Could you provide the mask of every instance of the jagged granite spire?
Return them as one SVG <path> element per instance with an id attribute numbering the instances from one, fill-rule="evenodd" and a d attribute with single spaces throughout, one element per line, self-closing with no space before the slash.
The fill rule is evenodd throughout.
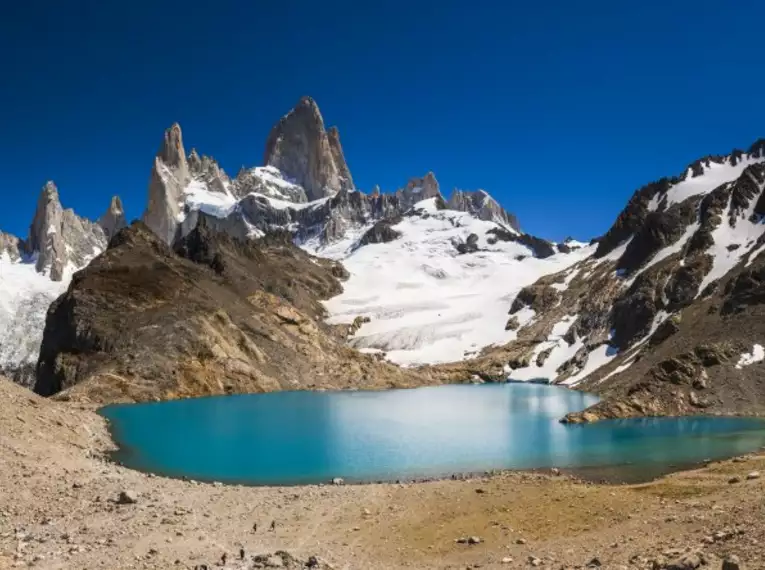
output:
<path id="1" fill-rule="evenodd" d="M 110 205 L 106 212 L 99 218 L 98 223 L 104 231 L 107 239 L 109 239 L 121 229 L 127 226 L 123 205 L 119 196 L 114 195 L 111 200 Z"/>
<path id="2" fill-rule="evenodd" d="M 27 242 L 27 248 L 30 253 L 38 253 L 36 265 L 36 270 L 41 273 L 49 273 L 52 280 L 57 281 L 62 280 L 66 259 L 65 260 L 66 251 L 61 232 L 63 221 L 63 210 L 56 185 L 52 181 L 48 181 L 43 188 L 38 199 L 36 211 L 31 225 Z"/>
<path id="3" fill-rule="evenodd" d="M 165 131 L 163 142 L 155 158 L 151 174 L 148 191 L 148 204 L 142 218 L 146 225 L 166 243 L 171 245 L 175 238 L 178 225 L 178 219 L 181 209 L 183 190 L 190 180 L 189 167 L 183 145 L 181 127 L 176 123 Z"/>
<path id="4" fill-rule="evenodd" d="M 30 229 L 25 249 L 28 254 L 37 255 L 36 270 L 47 275 L 54 281 L 62 281 L 66 267 L 80 268 L 106 247 L 106 235 L 99 225 L 78 216 L 70 209 L 64 210 L 60 202 L 58 190 L 53 182 L 49 181 L 43 188 L 38 199 L 37 208 Z"/>
<path id="5" fill-rule="evenodd" d="M 353 182 L 342 152 L 337 129 L 330 129 L 330 134 L 325 130 L 323 118 L 315 101 L 309 97 L 303 97 L 292 111 L 280 119 L 272 129 L 267 141 L 264 156 L 264 164 L 278 169 L 286 176 L 304 188 L 309 200 L 314 200 L 331 195 L 341 190 L 353 190 Z"/>

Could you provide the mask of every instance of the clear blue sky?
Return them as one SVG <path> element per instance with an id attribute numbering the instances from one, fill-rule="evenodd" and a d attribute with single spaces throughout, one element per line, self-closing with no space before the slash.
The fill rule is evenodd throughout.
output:
<path id="1" fill-rule="evenodd" d="M 525 230 L 551 239 L 594 236 L 606 230 L 633 191 L 645 182 L 677 172 L 698 156 L 744 147 L 765 134 L 765 77 L 762 57 L 765 2 L 754 0 L 545 1 L 535 2 L 464 0 L 308 1 L 131 2 L 29 0 L 5 3 L 0 21 L 0 168 L 0 228 L 25 237 L 40 187 L 48 178 L 57 181 L 64 204 L 93 219 L 105 209 L 112 194 L 121 195 L 131 218 L 143 212 L 150 167 L 164 129 L 176 120 L 183 126 L 186 146 L 214 156 L 233 175 L 241 165 L 259 165 L 270 126 L 306 93 L 316 99 L 328 124 L 338 125 L 347 159 L 358 187 L 367 191 L 377 182 L 387 191 L 402 186 L 408 178 L 433 169 L 444 190 L 485 188 L 519 218 Z"/>

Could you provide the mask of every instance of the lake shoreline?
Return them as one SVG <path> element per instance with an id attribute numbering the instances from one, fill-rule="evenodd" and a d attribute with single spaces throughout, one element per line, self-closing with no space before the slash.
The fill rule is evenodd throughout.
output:
<path id="1" fill-rule="evenodd" d="M 429 469 L 423 465 L 422 474 L 406 473 L 380 477 L 372 476 L 357 476 L 344 472 L 342 465 L 336 470 L 326 470 L 323 478 L 307 477 L 302 480 L 290 479 L 289 473 L 283 478 L 270 476 L 250 478 L 249 473 L 258 474 L 257 466 L 244 477 L 232 477 L 225 474 L 211 474 L 216 470 L 221 471 L 220 465 L 210 470 L 211 461 L 204 462 L 209 473 L 205 474 L 188 469 L 183 470 L 168 468 L 141 455 L 141 444 L 133 441 L 129 444 L 123 433 L 117 431 L 117 424 L 124 432 L 131 424 L 115 423 L 108 410 L 135 411 L 134 405 L 118 405 L 99 408 L 96 412 L 104 419 L 114 447 L 104 457 L 115 464 L 132 468 L 140 472 L 180 480 L 234 486 L 265 487 L 300 487 L 308 485 L 330 485 L 334 483 L 351 485 L 427 483 L 448 480 L 465 480 L 480 477 L 491 477 L 510 473 L 563 474 L 581 481 L 613 485 L 636 484 L 650 482 L 672 473 L 696 469 L 714 460 L 723 460 L 757 448 L 759 444 L 743 450 L 731 448 L 730 452 L 710 447 L 711 454 L 694 458 L 678 456 L 676 461 L 658 461 L 654 458 L 641 464 L 640 459 L 631 459 L 622 463 L 552 463 L 533 466 L 499 466 L 486 468 L 446 469 L 439 473 L 426 473 Z M 299 405 L 311 391 L 295 391 L 257 395 L 260 402 L 271 397 L 275 400 L 290 395 L 289 405 Z M 650 417 L 645 420 L 685 419 L 712 420 L 741 419 L 737 416 L 729 418 L 718 415 Z M 222 412 L 221 404 L 232 398 L 252 402 L 255 395 L 212 396 L 208 401 L 217 400 L 216 417 Z M 205 416 L 198 405 L 185 413 L 193 416 L 195 423 L 203 422 Z M 187 400 L 173 400 L 175 406 L 190 402 L 197 404 L 203 403 L 204 399 L 195 398 Z M 246 457 L 263 455 L 256 447 L 243 453 Z M 151 409 L 158 413 L 157 403 L 138 405 L 143 410 Z M 560 429 L 572 430 L 600 429 L 598 427 L 573 426 Z M 430 391 L 440 387 L 420 388 L 428 393 L 428 402 L 432 403 L 434 395 Z M 156 415 L 141 418 L 141 426 L 154 425 L 150 420 Z M 322 392 L 322 399 L 348 392 Z M 527 384 L 531 391 L 544 390 L 539 384 Z M 396 393 L 409 394 L 411 390 L 388 390 L 388 394 Z M 353 406 L 364 404 L 365 398 L 359 402 L 353 397 L 350 401 Z M 600 428 L 604 427 L 616 419 L 597 422 Z M 528 393 L 524 390 L 520 395 L 512 395 L 512 399 L 522 399 Z M 155 427 L 150 433 L 151 440 L 156 440 L 153 434 L 161 427 Z M 646 427 L 639 425 L 630 429 L 642 431 Z M 309 475 L 311 467 L 306 465 L 304 473 Z M 698 425 L 691 424 L 693 432 L 698 429 Z M 750 433 L 760 433 L 759 428 Z M 391 471 L 396 471 L 391 463 Z M 222 442 L 224 448 L 229 444 Z M 630 418 L 630 422 L 639 418 Z M 723 437 L 728 434 L 723 430 Z"/>
<path id="2" fill-rule="evenodd" d="M 102 417 L 78 406 L 43 399 L 0 379 L 0 395 L 9 411 L 0 417 L 0 488 L 14 491 L 0 494 L 0 567 L 34 564 L 37 568 L 61 570 L 81 568 L 191 569 L 204 563 L 213 568 L 224 552 L 234 561 L 241 547 L 250 555 L 287 551 L 304 561 L 313 555 L 337 568 L 462 568 L 479 565 L 484 569 L 528 568 L 531 555 L 542 559 L 545 567 L 584 566 L 595 557 L 606 567 L 649 568 L 667 552 L 700 549 L 709 557 L 734 553 L 753 568 L 762 567 L 761 543 L 765 543 L 765 523 L 761 516 L 761 498 L 765 490 L 765 479 L 746 480 L 748 474 L 765 470 L 765 453 L 672 474 L 642 485 L 603 485 L 579 481 L 566 474 L 505 473 L 459 481 L 443 480 L 422 484 L 311 485 L 298 487 L 248 487 L 194 483 L 147 475 L 103 460 L 114 446 Z M 472 545 L 456 542 L 463 536 L 476 536 L 481 543 Z M 717 533 L 726 538 L 705 543 L 702 539 Z M 120 494 L 136 499 L 120 505 Z"/>

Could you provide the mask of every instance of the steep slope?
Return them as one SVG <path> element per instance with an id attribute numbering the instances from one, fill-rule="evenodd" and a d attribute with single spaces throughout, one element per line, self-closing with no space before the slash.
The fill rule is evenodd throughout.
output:
<path id="1" fill-rule="evenodd" d="M 295 243 L 315 255 L 342 261 L 352 274 L 343 294 L 326 303 L 331 323 L 353 326 L 352 347 L 383 354 L 394 362 L 407 365 L 428 364 L 468 358 L 488 345 L 510 342 L 517 334 L 505 328 L 505 308 L 516 292 L 546 273 L 556 272 L 592 254 L 595 248 L 559 246 L 521 232 L 516 218 L 507 212 L 485 191 L 455 191 L 448 202 L 444 199 L 434 172 L 410 179 L 403 187 L 389 194 L 376 189 L 369 195 L 354 189 L 336 129 L 324 130 L 324 121 L 314 100 L 305 98 L 274 126 L 267 142 L 263 167 L 245 168 L 231 181 L 212 159 L 199 156 L 194 150 L 186 159 L 179 125 L 169 128 L 156 158 L 144 221 L 167 243 L 176 243 L 203 221 L 208 227 L 241 240 L 257 238 L 274 231 L 289 230 Z"/>
<path id="2" fill-rule="evenodd" d="M 62 207 L 57 188 L 52 182 L 47 182 L 40 195 L 28 238 L 24 240 L 0 232 L 0 372 L 29 387 L 34 383 L 34 371 L 39 352 L 47 309 L 56 297 L 65 291 L 72 274 L 106 247 L 105 227 L 114 228 L 121 223 L 116 212 L 101 219 L 109 225 L 103 226 L 77 216 L 73 211 Z M 119 198 L 114 198 L 112 205 L 119 203 Z"/>
<path id="3" fill-rule="evenodd" d="M 264 165 L 276 168 L 292 181 L 305 189 L 308 200 L 315 200 L 332 195 L 342 190 L 352 190 L 354 185 L 340 145 L 338 129 L 333 127 L 329 132 L 325 131 L 323 118 L 315 101 L 309 97 L 303 97 L 298 103 L 295 108 L 275 124 L 267 140 L 263 161 Z"/>
<path id="4" fill-rule="evenodd" d="M 120 231 L 111 241 L 108 250 L 75 276 L 68 290 L 52 306 L 48 314 L 40 356 L 35 392 L 48 396 L 64 391 L 64 396 L 100 402 L 144 400 L 236 392 L 258 392 L 284 389 L 413 386 L 428 380 L 343 346 L 342 333 L 322 323 L 323 310 L 319 300 L 339 292 L 343 269 L 335 263 L 312 258 L 279 235 L 243 242 L 213 231 L 203 222 L 176 245 L 177 254 L 141 222 Z"/>
<path id="5" fill-rule="evenodd" d="M 391 361 L 405 365 L 428 364 L 460 360 L 473 356 L 488 345 L 505 343 L 516 338 L 516 332 L 506 327 L 506 310 L 514 295 L 523 287 L 547 273 L 556 272 L 590 255 L 594 248 L 583 248 L 569 254 L 540 255 L 530 244 L 517 241 L 518 236 L 489 221 L 481 220 L 466 212 L 438 208 L 437 197 L 418 202 L 408 213 L 386 225 L 377 224 L 358 239 L 350 238 L 320 250 L 321 255 L 341 260 L 351 275 L 342 293 L 326 302 L 331 323 L 349 323 L 359 316 L 368 321 L 351 338 L 351 345 L 369 352 L 383 353 Z M 376 239 L 367 238 L 372 232 Z"/>
<path id="6" fill-rule="evenodd" d="M 510 380 L 546 379 L 609 395 L 594 411 L 572 417 L 572 422 L 606 416 L 713 411 L 759 411 L 756 401 L 745 397 L 759 394 L 758 365 L 743 371 L 734 367 L 740 355 L 761 341 L 756 302 L 748 302 L 735 317 L 713 307 L 728 304 L 726 288 L 749 263 L 756 267 L 765 246 L 765 197 L 765 159 L 763 142 L 756 143 L 746 152 L 736 151 L 725 157 L 711 157 L 692 163 L 683 176 L 652 183 L 639 190 L 598 244 L 594 255 L 557 274 L 545 276 L 518 293 L 510 308 L 510 325 L 520 325 L 517 341 L 484 356 L 483 367 L 496 371 L 504 361 Z M 735 372 L 715 370 L 720 382 L 709 394 L 693 394 L 680 387 L 673 367 L 686 368 L 688 387 L 712 361 L 733 363 Z M 531 309 L 534 318 L 517 321 Z M 662 343 L 671 335 L 673 342 Z"/>

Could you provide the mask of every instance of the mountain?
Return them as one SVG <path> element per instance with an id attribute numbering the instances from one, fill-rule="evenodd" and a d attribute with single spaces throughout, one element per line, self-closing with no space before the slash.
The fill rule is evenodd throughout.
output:
<path id="1" fill-rule="evenodd" d="M 483 190 L 454 190 L 447 201 L 433 172 L 409 180 L 394 192 L 356 189 L 335 128 L 326 129 L 316 102 L 306 97 L 275 124 L 266 141 L 263 165 L 243 168 L 231 178 L 211 156 L 185 150 L 181 127 L 175 123 L 164 134 L 150 172 L 147 205 L 141 222 L 127 228 L 122 205 L 117 197 L 95 225 L 62 208 L 54 186 L 44 188 L 27 240 L 0 233 L 1 367 L 30 383 L 48 306 L 63 292 L 74 270 L 85 267 L 48 312 L 35 387 L 45 395 L 59 393 L 101 401 L 294 388 L 411 385 L 440 382 L 542 380 L 603 394 L 600 404 L 566 419 L 573 422 L 640 415 L 704 413 L 758 413 L 765 389 L 760 379 L 765 355 L 760 310 L 765 278 L 765 141 L 758 141 L 747 150 L 701 158 L 676 175 L 639 188 L 605 234 L 587 244 L 570 239 L 557 244 L 523 232 L 519 221 Z"/>
<path id="2" fill-rule="evenodd" d="M 53 395 L 63 391 L 67 399 L 77 398 L 99 403 L 161 399 L 217 394 L 313 388 L 404 387 L 425 383 L 426 378 L 343 346 L 347 327 L 337 328 L 324 324 L 321 300 L 339 292 L 343 268 L 332 261 L 313 258 L 292 244 L 289 234 L 273 234 L 258 240 L 240 241 L 210 229 L 203 221 L 172 248 L 140 221 L 120 231 L 110 242 L 109 249 L 76 274 L 67 292 L 53 303 L 47 317 L 35 389 L 40 395 Z"/>
<path id="3" fill-rule="evenodd" d="M 0 232 L 0 372 L 27 386 L 34 383 L 34 371 L 42 338 L 46 312 L 49 306 L 66 288 L 73 273 L 106 248 L 107 232 L 124 225 L 124 213 L 119 217 L 113 207 L 119 203 L 119 198 L 114 198 L 110 209 L 98 224 L 77 216 L 72 210 L 62 208 L 57 188 L 53 182 L 48 182 L 41 191 L 26 240 Z"/>
<path id="4" fill-rule="evenodd" d="M 680 176 L 662 179 L 638 190 L 590 255 L 562 272 L 546 275 L 520 291 L 510 306 L 508 326 L 518 329 L 517 340 L 489 351 L 470 366 L 488 378 L 508 377 L 515 380 L 545 379 L 604 394 L 604 400 L 587 412 L 570 416 L 569 421 L 591 421 L 601 417 L 726 412 L 759 412 L 757 403 L 765 394 L 759 367 L 746 365 L 757 361 L 763 338 L 759 302 L 760 268 L 765 261 L 760 254 L 765 250 L 765 196 L 765 143 L 759 140 L 746 151 L 735 151 L 725 156 L 707 157 L 691 164 Z"/>

